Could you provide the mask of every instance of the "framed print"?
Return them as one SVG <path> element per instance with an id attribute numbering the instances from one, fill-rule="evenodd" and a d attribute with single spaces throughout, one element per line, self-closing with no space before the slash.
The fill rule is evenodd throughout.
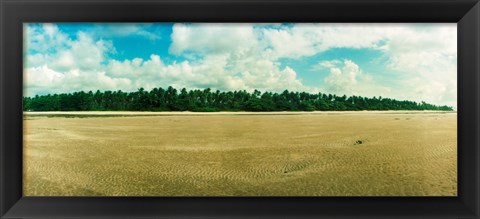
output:
<path id="1" fill-rule="evenodd" d="M 479 103 L 479 44 L 480 6 L 478 1 L 303 1 L 113 1 L 18 1 L 2 0 L 1 5 L 1 146 L 1 218 L 74 218 L 243 217 L 257 218 L 408 217 L 479 218 Z"/>

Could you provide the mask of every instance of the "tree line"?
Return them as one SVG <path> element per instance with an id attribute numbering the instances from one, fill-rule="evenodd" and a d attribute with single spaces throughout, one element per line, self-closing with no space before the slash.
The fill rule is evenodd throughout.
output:
<path id="1" fill-rule="evenodd" d="M 191 111 L 204 112 L 227 111 L 332 111 L 384 110 L 436 110 L 453 111 L 451 106 L 438 106 L 424 102 L 417 103 L 413 101 L 376 97 L 371 98 L 358 96 L 338 96 L 334 94 L 295 92 L 286 90 L 280 93 L 254 91 L 250 93 L 244 90 L 222 92 L 218 90 L 213 91 L 209 88 L 201 90 L 190 90 L 184 89 L 178 90 L 170 86 L 166 89 L 157 88 L 147 91 L 141 88 L 134 92 L 112 91 L 106 91 L 86 92 L 82 91 L 70 93 L 39 95 L 23 98 L 23 111 Z"/>

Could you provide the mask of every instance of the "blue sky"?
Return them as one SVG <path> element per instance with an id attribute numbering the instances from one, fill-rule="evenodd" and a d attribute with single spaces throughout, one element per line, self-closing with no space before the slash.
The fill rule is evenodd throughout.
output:
<path id="1" fill-rule="evenodd" d="M 456 106 L 457 55 L 456 38 L 456 24 L 262 24 L 140 23 L 107 24 L 101 23 L 31 23 L 24 26 L 24 54 L 25 96 L 85 90 L 113 90 L 134 91 L 141 87 L 148 90 L 157 87 L 173 86 L 178 88 L 197 89 L 209 88 L 223 90 L 254 90 L 280 92 L 284 90 L 331 93 L 342 95 L 378 96 L 429 102 L 436 104 Z"/>

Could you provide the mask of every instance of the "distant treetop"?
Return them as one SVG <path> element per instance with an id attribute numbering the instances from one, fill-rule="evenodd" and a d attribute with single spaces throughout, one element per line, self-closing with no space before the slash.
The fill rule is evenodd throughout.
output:
<path id="1" fill-rule="evenodd" d="M 236 91 L 221 91 L 217 90 L 214 92 L 209 88 L 201 90 L 188 90 L 184 88 L 178 90 L 170 86 L 166 89 L 160 88 L 155 88 L 150 91 L 145 91 L 142 87 L 135 92 L 111 91 L 81 92 L 53 94 L 23 98 L 23 111 L 193 111 L 204 112 L 227 111 L 344 111 L 373 110 L 432 110 L 453 111 L 451 106 L 438 106 L 424 102 L 417 103 L 413 101 L 376 97 L 371 98 L 358 96 L 338 96 L 334 94 L 297 92 L 293 92 L 286 90 L 281 93 L 262 92 L 255 90 L 252 94 L 244 90 Z"/>

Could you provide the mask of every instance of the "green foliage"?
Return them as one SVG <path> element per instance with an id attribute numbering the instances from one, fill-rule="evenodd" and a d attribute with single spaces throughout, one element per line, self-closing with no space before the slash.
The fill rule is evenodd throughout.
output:
<path id="1" fill-rule="evenodd" d="M 303 92 L 291 92 L 287 90 L 281 93 L 262 92 L 255 90 L 252 94 L 245 91 L 234 91 L 222 92 L 217 90 L 214 92 L 209 88 L 202 90 L 188 90 L 184 88 L 179 91 L 170 86 L 166 90 L 162 88 L 155 88 L 150 91 L 146 91 L 142 88 L 130 93 L 120 91 L 96 91 L 67 93 L 29 97 L 23 97 L 23 111 L 123 111 L 127 110 L 136 111 L 189 111 L 204 112 L 227 111 L 311 111 L 318 110 L 322 111 L 389 110 L 434 110 L 453 111 L 451 106 L 438 106 L 423 102 L 419 103 L 405 100 L 402 101 L 388 98 L 376 97 L 371 98 L 356 96 L 341 96 L 320 93 L 314 94 Z"/>

